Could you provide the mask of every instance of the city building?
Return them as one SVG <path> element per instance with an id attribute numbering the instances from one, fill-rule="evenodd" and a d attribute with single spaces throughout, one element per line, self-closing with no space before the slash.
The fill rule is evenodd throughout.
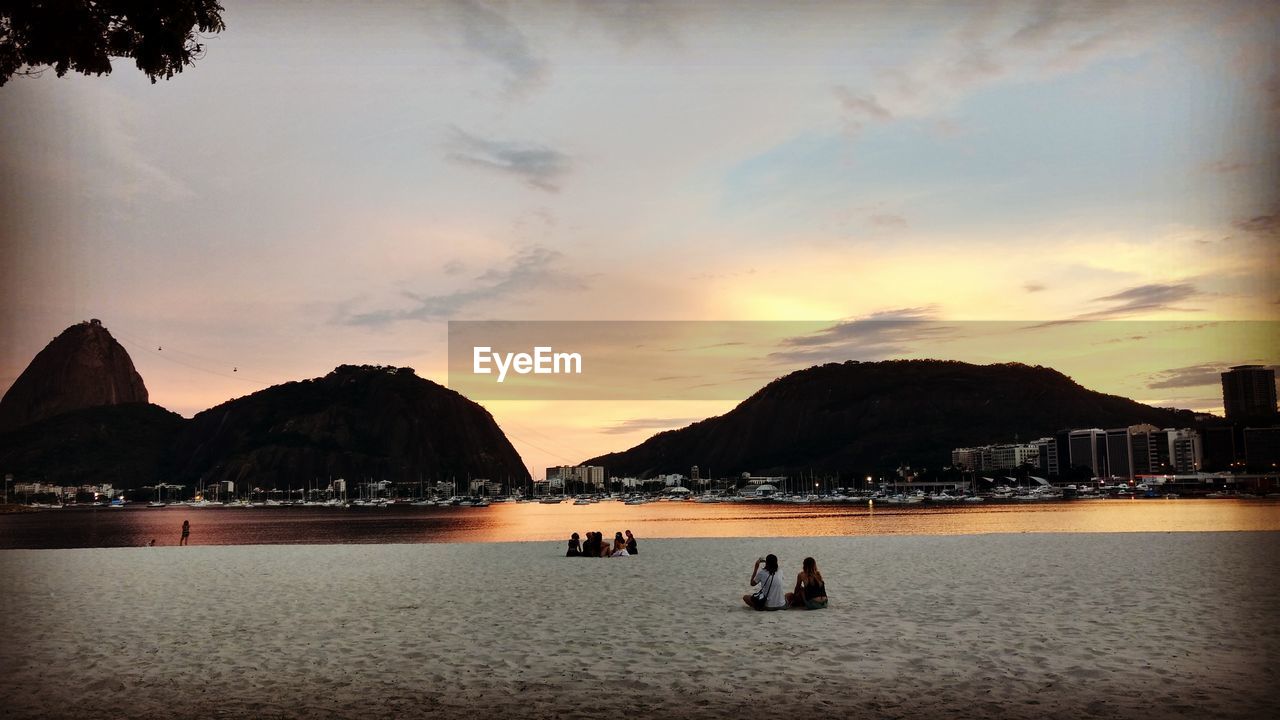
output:
<path id="1" fill-rule="evenodd" d="M 1149 425 L 1130 426 L 1131 470 L 1127 477 L 1131 479 L 1139 475 L 1179 473 L 1194 473 L 1203 469 L 1200 433 L 1192 429 L 1159 429 Z"/>
<path id="2" fill-rule="evenodd" d="M 1164 431 L 1167 438 L 1171 466 L 1176 473 L 1195 473 L 1201 469 L 1202 459 L 1201 443 L 1199 433 L 1191 429 L 1168 429 Z"/>
<path id="3" fill-rule="evenodd" d="M 1249 470 L 1268 472 L 1275 472 L 1280 466 L 1280 427 L 1264 427 L 1262 428 L 1245 428 L 1243 432 L 1245 463 Z"/>
<path id="4" fill-rule="evenodd" d="M 1103 430 L 1094 428 L 1073 430 L 1069 431 L 1069 462 L 1072 467 L 1088 467 L 1095 477 L 1104 477 L 1109 475 L 1107 463 L 1107 433 Z"/>
<path id="5" fill-rule="evenodd" d="M 1243 460 L 1240 450 L 1242 444 L 1238 438 L 1236 428 L 1230 425 L 1209 425 L 1201 428 L 1202 469 L 1209 472 L 1216 472 L 1232 470 L 1237 467 L 1237 463 Z"/>
<path id="6" fill-rule="evenodd" d="M 1106 458 L 1108 475 L 1115 478 L 1133 479 L 1134 473 L 1134 464 L 1132 449 L 1131 435 L 1139 425 L 1130 427 L 1111 429 L 1106 430 Z"/>
<path id="7" fill-rule="evenodd" d="M 605 476 L 603 466 L 555 466 L 546 468 L 546 481 L 551 487 L 570 488 L 578 487 L 603 489 Z"/>
<path id="8" fill-rule="evenodd" d="M 1221 375 L 1225 413 L 1228 420 L 1240 423 L 1275 420 L 1277 413 L 1277 396 L 1274 370 L 1258 365 L 1242 365 L 1233 367 Z"/>
<path id="9" fill-rule="evenodd" d="M 1134 426 L 1130 436 L 1131 455 L 1132 461 L 1130 478 L 1139 475 L 1162 474 L 1170 472 L 1171 462 L 1167 437 L 1164 432 L 1153 426 Z"/>
<path id="10" fill-rule="evenodd" d="M 998 470 L 1015 469 L 1025 464 L 1029 464 L 1038 467 L 1039 455 L 1039 448 L 1033 444 L 998 444 L 991 446 L 991 465 L 988 469 Z"/>
<path id="11" fill-rule="evenodd" d="M 1060 475 L 1061 469 L 1059 462 L 1058 443 L 1055 437 L 1047 437 L 1036 440 L 1031 443 L 1037 450 L 1037 457 L 1036 464 L 1038 468 L 1050 476 Z"/>
<path id="12" fill-rule="evenodd" d="M 951 454 L 951 465 L 955 468 L 966 471 L 977 471 L 985 469 L 982 465 L 982 448 L 955 448 Z"/>

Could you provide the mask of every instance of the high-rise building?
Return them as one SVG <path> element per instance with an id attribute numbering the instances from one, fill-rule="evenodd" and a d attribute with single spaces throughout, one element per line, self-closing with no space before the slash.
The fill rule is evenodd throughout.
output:
<path id="1" fill-rule="evenodd" d="M 1167 437 L 1170 459 L 1174 472 L 1179 473 L 1194 473 L 1200 470 L 1202 462 L 1202 452 L 1200 435 L 1197 431 L 1190 429 L 1169 429 L 1164 431 Z"/>
<path id="2" fill-rule="evenodd" d="M 553 466 L 546 468 L 546 481 L 553 487 L 572 487 L 579 485 L 600 489 L 604 488 L 604 468 L 600 466 Z"/>
<path id="3" fill-rule="evenodd" d="M 1106 430 L 1106 453 L 1108 472 L 1109 476 L 1129 479 L 1133 478 L 1133 468 L 1132 445 L 1130 441 L 1130 427 L 1122 428 L 1110 429 Z"/>
<path id="4" fill-rule="evenodd" d="M 1243 433 L 1245 460 L 1247 467 L 1252 471 L 1275 472 L 1280 466 L 1280 427 L 1267 427 L 1265 428 L 1245 428 Z"/>
<path id="5" fill-rule="evenodd" d="M 1038 448 L 1030 444 L 1015 444 L 1000 444 L 991 446 L 990 451 L 991 463 L 989 469 L 1004 470 L 1017 468 L 1027 464 L 1038 465 L 1039 453 Z"/>
<path id="6" fill-rule="evenodd" d="M 1236 428 L 1230 425 L 1213 425 L 1201 427 L 1202 454 L 1202 469 L 1209 472 L 1216 472 L 1232 470 L 1236 467 L 1235 463 L 1242 459 L 1239 450 L 1241 444 L 1237 438 Z"/>
<path id="7" fill-rule="evenodd" d="M 1133 461 L 1133 475 L 1166 474 L 1170 469 L 1170 458 L 1168 448 L 1167 438 L 1162 431 L 1152 426 L 1140 426 L 1139 430 L 1130 435 L 1131 450 Z"/>
<path id="8" fill-rule="evenodd" d="M 1037 466 L 1049 476 L 1058 476 L 1062 471 L 1059 463 L 1058 444 L 1057 439 L 1053 437 L 1046 437 L 1034 441 L 1030 443 L 1037 448 L 1038 459 Z"/>
<path id="9" fill-rule="evenodd" d="M 1094 428 L 1073 430 L 1069 434 L 1069 461 L 1071 466 L 1086 467 L 1090 469 L 1095 477 L 1104 477 L 1108 474 L 1107 467 L 1106 447 L 1107 433 L 1103 430 Z"/>
<path id="10" fill-rule="evenodd" d="M 1277 414 L 1277 396 L 1274 370 L 1258 365 L 1243 365 L 1233 367 L 1221 375 L 1225 413 L 1228 420 L 1243 422 L 1274 419 Z"/>
<path id="11" fill-rule="evenodd" d="M 1192 429 L 1158 429 L 1148 424 L 1130 427 L 1131 456 L 1133 463 L 1131 477 L 1141 475 L 1180 474 L 1199 472 L 1202 468 L 1202 450 L 1200 433 Z"/>

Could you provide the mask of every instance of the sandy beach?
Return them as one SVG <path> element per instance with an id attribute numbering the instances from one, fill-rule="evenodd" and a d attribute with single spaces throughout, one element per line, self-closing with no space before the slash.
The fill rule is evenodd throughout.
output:
<path id="1" fill-rule="evenodd" d="M 0 599 L 6 614 L 0 657 L 0 704 L 8 717 L 397 717 L 662 718 L 775 717 L 798 712 L 807 717 L 1262 718 L 1274 712 L 1279 681 L 1280 535 L 1275 532 L 644 540 L 638 557 L 605 560 L 564 558 L 561 543 L 197 547 L 0 551 Z M 805 555 L 815 555 L 826 578 L 832 606 L 824 611 L 752 612 L 740 603 L 754 557 L 776 552 L 790 583 Z"/>

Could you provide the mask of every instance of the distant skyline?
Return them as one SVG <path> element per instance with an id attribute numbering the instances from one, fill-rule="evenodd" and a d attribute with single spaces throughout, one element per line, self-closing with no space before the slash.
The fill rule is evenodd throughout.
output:
<path id="1" fill-rule="evenodd" d="M 0 242 L 0 393 L 52 337 L 73 322 L 98 317 L 128 349 L 156 403 L 187 415 L 267 385 L 322 375 L 343 362 L 406 365 L 445 383 L 445 321 L 452 319 L 854 321 L 1089 320 L 1280 321 L 1280 5 L 1239 2 L 848 3 L 226 3 L 226 25 L 193 68 L 154 86 L 125 62 L 107 77 L 19 78 L 0 89 Z M 1154 404 L 1222 411 L 1214 374 L 1227 364 L 1280 362 L 1274 330 L 1262 330 L 1242 353 L 1208 342 L 1182 344 L 1176 352 L 1110 352 L 1068 341 L 1028 346 L 1025 359 L 1065 371 L 1086 387 Z M 484 401 L 533 471 L 632 446 L 653 432 L 726 411 L 734 401 L 536 402 Z M 937 346 L 914 341 L 885 356 L 914 357 Z"/>

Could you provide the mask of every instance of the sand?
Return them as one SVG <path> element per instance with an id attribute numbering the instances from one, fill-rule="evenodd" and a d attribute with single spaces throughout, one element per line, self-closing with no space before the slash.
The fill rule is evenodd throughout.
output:
<path id="1" fill-rule="evenodd" d="M 560 543 L 139 548 L 0 552 L 0 600 L 6 617 L 0 654 L 0 709 L 8 717 L 247 717 L 620 718 L 627 717 L 984 718 L 1271 718 L 1278 703 L 1280 533 L 1105 534 L 767 539 L 641 540 L 641 555 L 624 559 L 564 559 Z M 829 610 L 756 613 L 740 604 L 753 559 L 766 552 L 777 553 L 790 580 L 805 555 L 815 555 L 828 581 Z"/>

